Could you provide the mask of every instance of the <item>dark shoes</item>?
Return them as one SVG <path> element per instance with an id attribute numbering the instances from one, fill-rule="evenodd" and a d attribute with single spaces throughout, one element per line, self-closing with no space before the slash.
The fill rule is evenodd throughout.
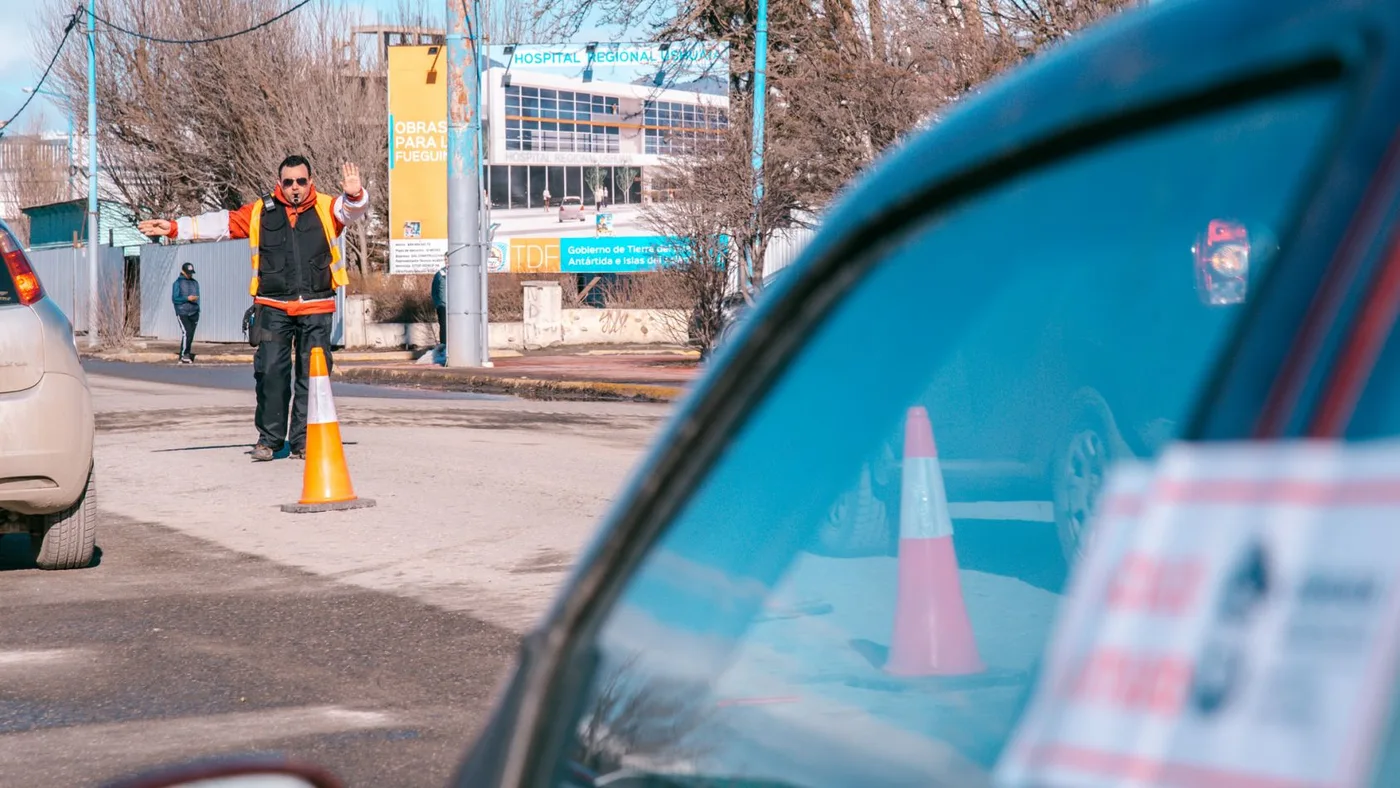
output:
<path id="1" fill-rule="evenodd" d="M 259 443 L 254 446 L 251 455 L 253 460 L 259 462 L 269 461 L 274 459 L 277 450 L 263 444 Z M 295 447 L 290 450 L 289 458 L 301 460 L 305 460 L 305 447 Z"/>

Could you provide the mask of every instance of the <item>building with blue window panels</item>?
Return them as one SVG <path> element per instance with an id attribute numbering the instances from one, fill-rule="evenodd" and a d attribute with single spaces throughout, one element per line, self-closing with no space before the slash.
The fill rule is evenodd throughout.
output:
<path id="1" fill-rule="evenodd" d="M 546 189 L 554 206 L 565 196 L 579 197 L 591 205 L 603 188 L 613 204 L 635 203 L 657 196 L 661 188 L 652 184 L 652 171 L 667 156 L 682 155 L 728 127 L 728 97 L 724 93 L 618 82 L 585 82 L 570 76 L 518 68 L 507 70 L 495 62 L 482 79 L 487 111 L 487 188 L 492 208 L 543 208 Z"/>

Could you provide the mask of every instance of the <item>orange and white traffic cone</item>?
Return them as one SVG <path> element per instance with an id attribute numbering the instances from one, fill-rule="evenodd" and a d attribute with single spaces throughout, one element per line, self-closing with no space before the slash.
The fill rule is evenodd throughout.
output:
<path id="1" fill-rule="evenodd" d="M 885 671 L 898 676 L 962 676 L 984 672 L 985 667 L 979 655 L 961 590 L 958 564 L 952 540 L 953 531 L 944 484 L 929 417 L 924 407 L 914 407 L 907 412 L 903 464 L 897 594 L 894 630 Z"/>
<path id="2" fill-rule="evenodd" d="M 294 513 L 319 512 L 374 507 L 375 500 L 357 497 L 353 489 L 343 448 L 337 415 L 332 396 L 328 367 L 324 350 L 317 347 L 312 349 L 309 367 L 309 379 L 306 455 L 302 497 L 298 503 L 282 505 L 282 511 Z"/>

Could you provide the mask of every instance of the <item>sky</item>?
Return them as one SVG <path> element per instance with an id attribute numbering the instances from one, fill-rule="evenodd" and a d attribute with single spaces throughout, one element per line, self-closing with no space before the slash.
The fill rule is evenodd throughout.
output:
<path id="1" fill-rule="evenodd" d="M 28 96 L 21 89 L 32 85 L 42 70 L 42 65 L 35 65 L 35 44 L 31 39 L 43 9 L 52 5 L 68 5 L 70 0 L 6 0 L 6 7 L 18 24 L 0 25 L 0 121 L 8 118 L 20 107 Z M 15 121 L 16 127 L 23 128 L 42 113 L 45 128 L 62 130 L 66 129 L 66 118 L 47 101 L 35 100 L 21 117 Z"/>
<path id="2" fill-rule="evenodd" d="M 9 18 L 20 23 L 0 25 L 0 121 L 7 119 L 20 108 L 28 97 L 21 89 L 34 85 L 52 52 L 48 51 L 39 52 L 32 38 L 45 11 L 53 7 L 72 8 L 72 0 L 0 0 Z M 62 132 L 67 130 L 67 115 L 42 95 L 35 99 L 14 123 L 16 129 L 27 130 L 32 122 L 39 120 L 43 129 Z M 401 0 L 350 0 L 349 5 L 359 8 L 365 21 L 372 21 L 377 15 L 394 16 Z M 67 46 L 84 46 L 80 29 L 75 30 Z M 423 0 L 431 8 L 444 4 L 438 0 Z"/>

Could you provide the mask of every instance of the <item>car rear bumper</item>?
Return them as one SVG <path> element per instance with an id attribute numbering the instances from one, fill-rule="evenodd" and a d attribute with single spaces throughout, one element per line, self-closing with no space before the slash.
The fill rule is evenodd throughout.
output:
<path id="1" fill-rule="evenodd" d="M 50 372 L 35 386 L 24 391 L 0 394 L 0 435 L 4 436 L 0 449 L 0 509 L 26 514 L 49 514 L 62 511 L 74 503 L 83 490 L 92 460 L 94 423 L 90 394 L 84 381 L 69 375 Z"/>
<path id="2" fill-rule="evenodd" d="M 998 461 L 944 459 L 939 462 L 944 477 L 948 500 L 954 502 L 1048 500 L 1052 494 L 1050 481 L 1043 467 L 1016 461 Z"/>

